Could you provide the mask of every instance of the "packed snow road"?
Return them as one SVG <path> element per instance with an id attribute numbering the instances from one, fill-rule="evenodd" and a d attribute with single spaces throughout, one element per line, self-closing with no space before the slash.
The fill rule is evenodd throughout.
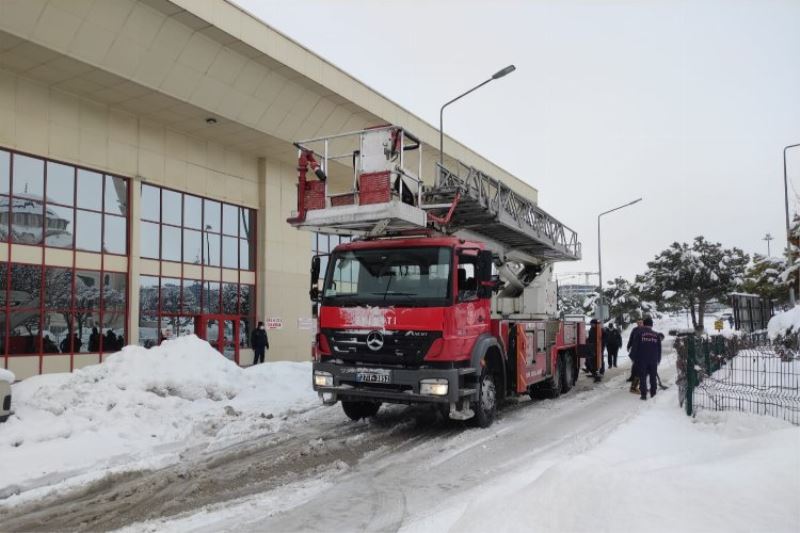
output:
<path id="1" fill-rule="evenodd" d="M 516 468 L 515 464 L 567 446 L 576 453 L 615 427 L 640 406 L 624 389 L 625 369 L 613 369 L 599 386 L 583 377 L 573 392 L 555 401 L 523 402 L 507 406 L 489 430 L 466 429 L 462 423 L 444 422 L 430 409 L 388 405 L 370 422 L 351 423 L 338 408 L 316 407 L 302 414 L 282 432 L 265 438 L 246 440 L 212 452 L 185 452 L 180 463 L 157 470 L 133 471 L 109 475 L 72 490 L 62 491 L 32 502 L 0 510 L 0 521 L 7 530 L 87 530 L 112 529 L 150 520 L 136 529 L 174 527 L 182 530 L 181 520 L 165 524 L 164 517 L 187 516 L 200 509 L 247 505 L 250 498 L 272 492 L 283 506 L 292 499 L 278 496 L 304 487 L 309 499 L 280 514 L 273 505 L 230 518 L 226 512 L 220 523 L 206 524 L 207 530 L 232 529 L 293 531 L 310 530 L 329 531 L 347 523 L 346 529 L 395 530 L 409 516 L 409 509 L 426 509 L 425 500 L 468 490 L 485 479 Z M 322 490 L 335 483 L 336 491 Z"/>

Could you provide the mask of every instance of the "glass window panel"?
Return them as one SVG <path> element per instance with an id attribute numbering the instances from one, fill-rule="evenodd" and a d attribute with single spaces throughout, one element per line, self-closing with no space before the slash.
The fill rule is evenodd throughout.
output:
<path id="1" fill-rule="evenodd" d="M 174 323 L 177 325 L 176 330 L 177 336 L 185 336 L 195 334 L 195 318 L 192 316 L 180 316 L 174 318 Z"/>
<path id="2" fill-rule="evenodd" d="M 240 239 L 239 254 L 239 268 L 243 270 L 254 270 L 255 268 L 254 262 L 255 258 L 254 254 L 252 252 L 251 247 L 247 240 L 243 239 Z"/>
<path id="3" fill-rule="evenodd" d="M 200 231 L 188 229 L 183 229 L 183 261 L 187 263 L 196 264 L 201 264 L 203 251 L 202 246 L 202 236 Z"/>
<path id="4" fill-rule="evenodd" d="M 74 305 L 76 309 L 94 310 L 99 308 L 100 302 L 101 280 L 100 272 L 93 271 L 75 270 L 75 284 Z"/>
<path id="5" fill-rule="evenodd" d="M 9 194 L 10 190 L 10 153 L 6 151 L 0 150 L 0 193 L 5 194 Z"/>
<path id="6" fill-rule="evenodd" d="M 199 314 L 201 309 L 200 302 L 201 302 L 202 284 L 200 280 L 183 279 L 182 306 L 182 312 L 189 314 Z"/>
<path id="7" fill-rule="evenodd" d="M 232 320 L 224 320 L 222 323 L 222 353 L 228 360 L 235 360 L 236 348 L 234 339 L 235 333 L 236 321 Z"/>
<path id="8" fill-rule="evenodd" d="M 51 204 L 47 206 L 46 214 L 45 241 L 46 246 L 64 248 L 73 248 L 74 213 L 74 208 L 59 206 Z"/>
<path id="9" fill-rule="evenodd" d="M 178 313 L 180 310 L 180 301 L 181 283 L 180 279 L 166 278 L 161 278 L 161 289 L 160 293 L 161 311 L 164 313 Z"/>
<path id="10" fill-rule="evenodd" d="M 162 222 L 178 226 L 182 225 L 182 209 L 181 204 L 182 202 L 181 193 L 164 189 L 162 191 Z"/>
<path id="11" fill-rule="evenodd" d="M 141 216 L 140 214 L 141 219 L 156 222 L 160 222 L 160 189 L 149 185 L 142 184 L 141 189 Z"/>
<path id="12" fill-rule="evenodd" d="M 29 354 L 34 354 L 39 353 L 40 345 L 40 310 L 12 309 L 10 315 L 11 328 L 10 333 L 8 353 L 12 355 Z"/>
<path id="13" fill-rule="evenodd" d="M 76 214 L 75 247 L 78 249 L 95 252 L 101 252 L 101 214 L 93 212 L 77 209 Z"/>
<path id="14" fill-rule="evenodd" d="M 45 354 L 57 354 L 62 352 L 62 343 L 66 349 L 65 353 L 69 353 L 71 349 L 69 344 L 72 327 L 72 317 L 70 311 L 49 311 L 45 313 L 43 318 L 42 345 L 42 352 Z"/>
<path id="15" fill-rule="evenodd" d="M 225 314 L 238 314 L 238 302 L 239 288 L 237 283 L 224 283 L 222 287 L 222 312 Z"/>
<path id="16" fill-rule="evenodd" d="M 219 233 L 221 229 L 220 227 L 221 219 L 221 203 L 212 200 L 204 199 L 204 229 L 212 232 Z"/>
<path id="17" fill-rule="evenodd" d="M 17 154 L 13 155 L 13 195 L 28 198 L 34 198 L 41 202 L 44 197 L 44 162 L 43 160 Z"/>
<path id="18" fill-rule="evenodd" d="M 7 196 L 0 196 L 0 240 L 7 241 L 9 236 L 10 210 L 10 198 Z"/>
<path id="19" fill-rule="evenodd" d="M 252 232 L 255 228 L 255 220 L 254 211 L 250 209 L 242 207 L 240 210 L 240 215 L 239 219 L 240 225 L 240 232 L 239 237 L 247 239 L 251 238 Z"/>
<path id="20" fill-rule="evenodd" d="M 204 264 L 212 266 L 220 266 L 220 256 L 221 238 L 219 234 L 207 233 L 204 232 L 205 247 L 204 252 Z"/>
<path id="21" fill-rule="evenodd" d="M 145 222 L 140 222 L 140 256 L 144 258 L 159 259 L 160 240 L 159 235 L 159 225 L 155 223 Z"/>
<path id="22" fill-rule="evenodd" d="M 159 323 L 157 315 L 153 314 L 141 314 L 139 320 L 139 345 L 140 345 L 146 348 L 150 348 L 158 344 L 158 337 Z"/>
<path id="23" fill-rule="evenodd" d="M 12 308 L 39 308 L 41 304 L 40 300 L 42 276 L 42 268 L 38 265 L 29 265 L 12 263 L 11 272 L 9 304 Z"/>
<path id="24" fill-rule="evenodd" d="M 84 169 L 77 169 L 77 207 L 99 211 L 102 209 L 103 179 L 102 174 Z"/>
<path id="25" fill-rule="evenodd" d="M 25 244 L 40 244 L 42 241 L 44 213 L 44 207 L 42 201 L 30 195 L 14 196 L 11 207 L 11 233 L 13 242 Z"/>
<path id="26" fill-rule="evenodd" d="M 235 269 L 238 268 L 239 259 L 238 244 L 239 239 L 235 237 L 223 236 L 222 241 L 223 246 L 222 253 L 222 266 L 226 268 L 231 268 Z"/>
<path id="27" fill-rule="evenodd" d="M 184 226 L 187 227 L 197 229 L 202 229 L 202 202 L 201 198 L 186 194 L 184 196 Z"/>
<path id="28" fill-rule="evenodd" d="M 235 206 L 227 204 L 223 204 L 222 209 L 223 227 L 223 233 L 231 236 L 238 237 L 239 215 L 239 208 Z"/>
<path id="29" fill-rule="evenodd" d="M 162 226 L 161 257 L 163 260 L 176 261 L 181 261 L 181 228 L 163 225 Z"/>
<path id="30" fill-rule="evenodd" d="M 112 313 L 104 313 L 103 318 L 102 329 L 99 331 L 103 338 L 100 338 L 100 346 L 103 353 L 112 353 L 120 351 L 126 345 L 125 330 L 125 318 L 124 314 Z"/>
<path id="31" fill-rule="evenodd" d="M 159 306 L 159 278 L 154 276 L 139 276 L 139 303 L 140 315 L 154 315 L 158 314 Z"/>
<path id="32" fill-rule="evenodd" d="M 54 267 L 45 267 L 44 306 L 49 309 L 68 309 L 72 307 L 72 290 L 73 276 L 70 268 Z"/>
<path id="33" fill-rule="evenodd" d="M 240 287 L 240 313 L 248 315 L 252 313 L 253 309 L 254 287 L 250 285 L 246 285 L 242 284 Z"/>
<path id="34" fill-rule="evenodd" d="M 127 254 L 127 226 L 125 217 L 112 215 L 104 215 L 104 231 L 105 235 L 104 242 L 104 251 L 109 253 L 123 255 Z"/>
<path id="35" fill-rule="evenodd" d="M 102 307 L 106 314 L 120 314 L 124 316 L 127 308 L 127 275 L 123 273 L 111 273 L 107 272 L 103 274 L 103 298 Z"/>
<path id="36" fill-rule="evenodd" d="M 74 206 L 75 182 L 75 167 L 58 163 L 47 161 L 47 202 L 57 203 L 69 206 Z"/>
<path id="37" fill-rule="evenodd" d="M 176 338 L 177 338 L 179 328 L 180 330 L 179 318 L 174 316 L 165 317 L 161 317 L 160 324 L 159 339 L 159 343 Z"/>
<path id="38" fill-rule="evenodd" d="M 239 344 L 240 348 L 250 348 L 250 332 L 252 331 L 253 323 L 253 319 L 250 317 L 243 317 L 240 319 L 239 340 Z"/>
<path id="39" fill-rule="evenodd" d="M 7 314 L 4 307 L 0 311 L 0 356 L 5 355 L 8 342 L 7 341 L 6 331 L 7 323 Z"/>
<path id="40" fill-rule="evenodd" d="M 100 317 L 98 312 L 94 311 L 79 311 L 74 313 L 74 332 L 72 340 L 72 350 L 76 353 L 87 353 L 96 352 L 100 346 L 89 345 L 91 340 L 94 329 L 100 330 Z M 96 349 L 90 351 L 90 348 Z"/>
<path id="41" fill-rule="evenodd" d="M 128 194 L 128 183 L 125 179 L 113 176 L 105 175 L 105 196 L 104 211 L 111 214 L 124 215 L 127 213 Z"/>
<path id="42" fill-rule="evenodd" d="M 5 262 L 0 262 L 0 293 L 4 293 L 8 285 L 9 263 Z M 5 307 L 5 304 L 0 296 L 0 308 Z M 2 353 L 1 349 L 0 353 Z"/>
<path id="43" fill-rule="evenodd" d="M 207 281 L 203 283 L 203 311 L 207 313 L 220 313 L 220 282 L 209 282 Z"/>

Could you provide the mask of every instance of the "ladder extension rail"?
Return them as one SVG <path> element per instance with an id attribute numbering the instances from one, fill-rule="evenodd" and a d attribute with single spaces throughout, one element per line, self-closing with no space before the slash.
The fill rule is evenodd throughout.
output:
<path id="1" fill-rule="evenodd" d="M 572 258 L 577 259 L 581 258 L 581 244 L 578 239 L 577 233 L 540 208 L 535 203 L 512 190 L 502 182 L 470 166 L 458 162 L 459 171 L 454 172 L 437 164 L 439 170 L 437 184 L 432 193 L 454 191 L 477 202 L 494 215 L 497 219 L 510 220 L 527 233 L 531 232 Z"/>

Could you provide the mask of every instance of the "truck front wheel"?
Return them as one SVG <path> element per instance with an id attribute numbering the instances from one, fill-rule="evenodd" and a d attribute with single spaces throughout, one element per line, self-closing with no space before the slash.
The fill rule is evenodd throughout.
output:
<path id="1" fill-rule="evenodd" d="M 381 404 L 377 402 L 353 401 L 342 400 L 341 402 L 345 414 L 352 420 L 357 421 L 363 418 L 369 418 L 375 416 L 379 410 Z"/>
<path id="2" fill-rule="evenodd" d="M 481 375 L 478 391 L 478 399 L 474 402 L 472 407 L 475 415 L 471 422 L 475 425 L 481 428 L 488 428 L 493 422 L 495 417 L 497 405 L 497 394 L 493 376 L 489 368 L 484 368 Z"/>

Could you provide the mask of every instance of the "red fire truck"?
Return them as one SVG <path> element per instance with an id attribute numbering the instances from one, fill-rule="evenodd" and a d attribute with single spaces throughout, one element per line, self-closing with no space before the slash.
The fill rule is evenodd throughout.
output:
<path id="1" fill-rule="evenodd" d="M 469 420 L 484 428 L 492 423 L 498 406 L 516 395 L 555 397 L 570 390 L 576 381 L 585 337 L 585 323 L 558 320 L 552 266 L 555 261 L 580 259 L 580 244 L 575 233 L 539 208 L 534 202 L 477 169 L 458 163 L 453 170 L 437 164 L 438 174 L 434 185 L 426 185 L 421 177 L 424 158 L 422 143 L 401 127 L 388 126 L 297 143 L 299 151 L 298 209 L 287 222 L 300 229 L 354 236 L 354 240 L 312 260 L 310 295 L 318 306 L 318 329 L 313 349 L 313 385 L 326 405 L 341 402 L 346 415 L 355 420 L 376 415 L 382 403 L 435 404 L 450 419 Z"/>

